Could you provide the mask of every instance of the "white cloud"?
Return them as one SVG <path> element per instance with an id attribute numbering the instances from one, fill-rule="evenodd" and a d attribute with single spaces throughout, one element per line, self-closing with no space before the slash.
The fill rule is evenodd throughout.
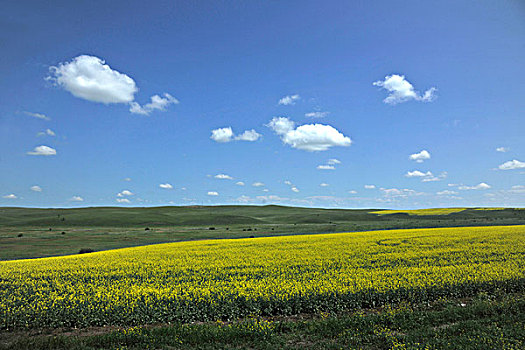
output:
<path id="1" fill-rule="evenodd" d="M 305 124 L 295 128 L 295 123 L 288 118 L 284 117 L 275 117 L 266 125 L 269 127 L 278 135 L 280 136 L 283 143 L 287 144 L 294 148 L 309 151 L 324 151 L 334 146 L 350 146 L 352 142 L 350 138 L 345 136 L 335 128 L 329 125 L 317 124 Z"/>
<path id="2" fill-rule="evenodd" d="M 127 181 L 128 182 L 132 181 L 132 179 L 128 177 L 126 178 L 124 178 L 123 181 Z"/>
<path id="3" fill-rule="evenodd" d="M 50 129 L 46 129 L 45 132 L 40 132 L 36 135 L 39 136 L 46 136 L 44 135 L 52 136 L 56 136 L 55 132 Z"/>
<path id="4" fill-rule="evenodd" d="M 82 197 L 78 196 L 74 196 L 70 198 L 70 201 L 74 201 L 79 202 L 84 201 L 84 199 Z"/>
<path id="5" fill-rule="evenodd" d="M 56 150 L 50 147 L 43 145 L 42 145 L 34 148 L 33 151 L 31 151 L 27 152 L 28 155 L 45 156 L 49 156 L 56 155 Z"/>
<path id="6" fill-rule="evenodd" d="M 374 185 L 364 185 L 364 188 L 367 189 L 374 189 L 377 187 Z"/>
<path id="7" fill-rule="evenodd" d="M 256 141 L 262 136 L 253 129 L 250 130 L 245 130 L 242 134 L 235 136 L 235 140 L 243 141 L 247 141 L 252 142 Z"/>
<path id="8" fill-rule="evenodd" d="M 116 198 L 116 201 L 119 203 L 131 203 L 129 199 L 125 198 Z"/>
<path id="9" fill-rule="evenodd" d="M 119 197 L 130 196 L 135 195 L 130 191 L 128 190 L 124 190 L 120 192 L 116 195 Z"/>
<path id="10" fill-rule="evenodd" d="M 252 185 L 252 186 L 257 187 L 261 187 L 265 186 L 265 184 L 261 182 L 254 182 Z"/>
<path id="11" fill-rule="evenodd" d="M 164 93 L 162 97 L 158 95 L 153 95 L 151 98 L 151 102 L 146 104 L 142 106 L 136 102 L 130 102 L 130 112 L 135 114 L 148 115 L 152 113 L 155 110 L 165 111 L 168 106 L 172 104 L 177 104 L 180 102 L 168 93 Z"/>
<path id="12" fill-rule="evenodd" d="M 36 185 L 35 185 L 30 188 L 30 189 L 35 192 L 42 192 L 42 188 L 40 186 Z"/>
<path id="13" fill-rule="evenodd" d="M 327 162 L 327 164 L 332 165 L 341 164 L 341 161 L 337 159 L 333 158 L 334 159 L 329 159 Z"/>
<path id="14" fill-rule="evenodd" d="M 251 142 L 256 141 L 262 136 L 253 129 L 249 130 L 245 130 L 242 134 L 235 136 L 231 127 L 226 127 L 224 128 L 220 128 L 212 130 L 212 135 L 209 137 L 213 140 L 217 142 L 222 143 L 230 142 L 235 140 L 238 141 L 247 141 Z"/>
<path id="15" fill-rule="evenodd" d="M 264 192 L 269 192 L 269 190 L 265 188 L 266 189 L 261 190 Z"/>
<path id="16" fill-rule="evenodd" d="M 207 192 L 207 195 L 210 196 L 218 196 L 219 194 L 218 192 L 214 191 L 211 191 Z"/>
<path id="17" fill-rule="evenodd" d="M 448 174 L 447 172 L 442 172 L 440 175 L 436 176 L 429 176 L 422 179 L 422 182 L 427 182 L 440 181 L 446 178 Z"/>
<path id="18" fill-rule="evenodd" d="M 299 189 L 297 187 L 293 186 L 291 188 L 292 191 L 298 193 L 299 191 Z"/>
<path id="19" fill-rule="evenodd" d="M 499 152 L 508 152 L 509 150 L 509 148 L 505 147 L 500 147 L 496 148 L 496 151 Z"/>
<path id="20" fill-rule="evenodd" d="M 163 184 L 159 184 L 159 187 L 165 189 L 173 189 L 173 186 L 171 184 L 167 183 Z"/>
<path id="21" fill-rule="evenodd" d="M 382 191 L 385 197 L 396 198 L 405 198 L 411 196 L 417 196 L 422 195 L 425 193 L 414 191 L 416 190 L 408 189 L 402 189 L 392 188 L 388 189 L 384 188 L 380 188 L 380 191 Z"/>
<path id="22" fill-rule="evenodd" d="M 312 118 L 323 118 L 327 116 L 330 112 L 325 112 L 315 111 L 317 112 L 313 112 L 307 113 L 306 112 L 305 117 Z"/>
<path id="23" fill-rule="evenodd" d="M 349 194 L 357 194 L 357 191 L 353 190 L 348 191 Z"/>
<path id="24" fill-rule="evenodd" d="M 458 194 L 458 192 L 449 190 L 444 190 L 442 191 L 436 193 L 436 194 L 441 196 L 446 195 L 454 195 Z"/>
<path id="25" fill-rule="evenodd" d="M 43 114 L 39 113 L 34 113 L 26 111 L 22 112 L 27 115 L 35 118 L 44 120 L 49 121 L 52 119 Z"/>
<path id="26" fill-rule="evenodd" d="M 335 170 L 335 167 L 332 165 L 319 165 L 318 164 L 317 169 L 322 170 Z"/>
<path id="27" fill-rule="evenodd" d="M 429 171 L 428 171 L 425 173 L 422 172 L 418 170 L 414 170 L 416 171 L 408 171 L 405 175 L 405 177 L 410 177 L 408 178 L 415 177 L 431 177 L 434 175 Z"/>
<path id="28" fill-rule="evenodd" d="M 9 195 L 5 195 L 1 198 L 10 199 L 17 199 L 18 197 L 14 194 L 7 194 Z"/>
<path id="29" fill-rule="evenodd" d="M 458 188 L 461 190 L 482 190 L 491 188 L 491 186 L 485 183 L 479 183 L 478 185 L 472 186 L 459 186 Z"/>
<path id="30" fill-rule="evenodd" d="M 222 179 L 233 180 L 233 177 L 229 176 L 231 175 L 223 174 L 218 174 L 213 177 L 217 179 Z"/>
<path id="31" fill-rule="evenodd" d="M 287 179 L 286 181 L 285 179 L 284 184 L 291 186 L 294 184 L 290 181 L 288 180 Z"/>
<path id="32" fill-rule="evenodd" d="M 220 143 L 224 143 L 232 141 L 233 136 L 233 132 L 231 127 L 227 127 L 225 128 L 220 128 L 213 130 L 212 131 L 212 135 L 209 137 L 213 140 Z"/>
<path id="33" fill-rule="evenodd" d="M 435 98 L 435 93 L 437 89 L 433 87 L 424 92 L 422 96 L 419 92 L 415 91 L 413 85 L 405 79 L 406 78 L 402 75 L 393 74 L 393 75 L 386 76 L 384 81 L 376 81 L 372 85 L 382 87 L 390 93 L 383 101 L 388 104 L 394 105 L 411 100 L 426 102 L 432 102 Z"/>
<path id="34" fill-rule="evenodd" d="M 324 187 L 328 187 L 330 185 L 326 183 L 322 183 L 318 186 Z"/>
<path id="35" fill-rule="evenodd" d="M 501 170 L 507 170 L 520 169 L 525 168 L 525 162 L 517 161 L 519 160 L 513 159 L 515 160 L 505 162 L 497 167 Z"/>
<path id="36" fill-rule="evenodd" d="M 300 99 L 300 96 L 297 94 L 293 95 L 289 95 L 284 97 L 279 100 L 278 104 L 281 105 L 293 105 L 297 102 L 296 101 Z"/>
<path id="37" fill-rule="evenodd" d="M 245 183 L 241 181 L 238 181 L 237 183 L 236 181 L 236 185 L 241 186 L 245 186 Z"/>
<path id="38" fill-rule="evenodd" d="M 107 104 L 112 103 L 131 103 L 134 99 L 134 95 L 138 90 L 134 80 L 127 75 L 114 70 L 101 59 L 94 56 L 83 55 L 73 58 L 71 62 L 61 63 L 56 66 L 50 67 L 51 76 L 47 78 L 52 80 L 58 85 L 75 96 L 89 101 Z"/>
<path id="39" fill-rule="evenodd" d="M 424 160 L 429 159 L 431 158 L 430 154 L 428 151 L 424 150 L 420 151 L 422 152 L 411 154 L 409 157 L 410 160 L 414 160 L 419 163 L 422 163 Z"/>

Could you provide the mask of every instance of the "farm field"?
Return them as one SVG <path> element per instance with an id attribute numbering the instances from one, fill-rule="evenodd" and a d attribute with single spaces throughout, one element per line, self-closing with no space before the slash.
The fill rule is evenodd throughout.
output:
<path id="1" fill-rule="evenodd" d="M 243 238 L 318 233 L 346 232 L 376 230 L 443 227 L 452 227 L 525 224 L 525 210 L 506 208 L 458 208 L 428 209 L 413 211 L 395 211 L 371 209 L 349 210 L 287 207 L 271 205 L 267 206 L 213 206 L 205 207 L 101 208 L 53 209 L 14 208 L 0 208 L 0 260 L 4 260 L 75 254 L 82 249 L 101 250 L 136 246 L 158 243 L 217 238 Z"/>
<path id="2" fill-rule="evenodd" d="M 0 262 L 0 321 L 3 331 L 55 328 L 76 328 L 198 322 L 229 322 L 249 318 L 283 317 L 300 314 L 319 315 L 335 315 L 350 311 L 409 305 L 424 305 L 441 300 L 523 292 L 525 284 L 524 264 L 525 244 L 525 225 L 512 226 L 420 229 L 224 240 L 208 240 L 164 244 L 99 252 L 81 255 Z"/>

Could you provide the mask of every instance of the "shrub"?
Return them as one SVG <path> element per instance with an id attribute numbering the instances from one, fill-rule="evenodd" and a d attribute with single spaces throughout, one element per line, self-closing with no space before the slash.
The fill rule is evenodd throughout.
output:
<path id="1" fill-rule="evenodd" d="M 82 254 L 95 252 L 94 251 L 94 250 L 89 248 L 84 248 L 80 249 L 78 254 Z"/>

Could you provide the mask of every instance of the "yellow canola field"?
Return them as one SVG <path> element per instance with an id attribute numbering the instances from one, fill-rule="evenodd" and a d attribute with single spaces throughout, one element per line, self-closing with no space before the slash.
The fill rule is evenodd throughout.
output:
<path id="1" fill-rule="evenodd" d="M 450 296 L 465 296 L 498 288 L 513 290 L 524 288 L 525 225 L 507 226 L 399 230 L 241 239 L 208 240 L 154 245 L 71 256 L 0 262 L 0 328 L 106 325 L 110 324 L 123 325 L 163 322 L 227 319 L 255 315 L 271 315 L 304 312 L 335 311 L 359 307 L 369 307 L 391 302 L 405 301 L 416 302 Z"/>

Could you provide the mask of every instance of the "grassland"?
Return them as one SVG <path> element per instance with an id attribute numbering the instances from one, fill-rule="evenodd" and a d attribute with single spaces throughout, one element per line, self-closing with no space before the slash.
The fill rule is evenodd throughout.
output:
<path id="1" fill-rule="evenodd" d="M 259 237 L 296 234 L 342 232 L 394 229 L 504 225 L 525 224 L 525 210 L 512 209 L 494 210 L 475 208 L 444 214 L 443 209 L 418 211 L 429 215 L 411 215 L 405 212 L 388 213 L 376 209 L 356 210 L 301 208 L 274 206 L 228 206 L 202 207 L 119 208 L 112 207 L 102 208 L 56 209 L 0 208 L 0 260 L 75 254 L 81 249 L 102 250 L 166 242 L 206 239 Z"/>

